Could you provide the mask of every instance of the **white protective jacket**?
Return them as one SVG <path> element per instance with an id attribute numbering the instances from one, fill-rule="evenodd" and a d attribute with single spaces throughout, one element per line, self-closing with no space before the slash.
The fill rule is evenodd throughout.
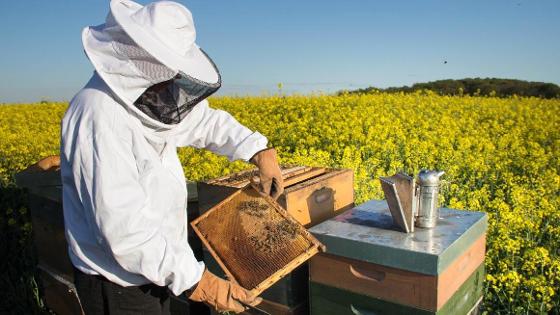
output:
<path id="1" fill-rule="evenodd" d="M 109 75 L 97 71 L 87 84 L 72 100 L 62 122 L 61 145 L 61 166 L 63 186 L 63 203 L 66 233 L 71 261 L 81 271 L 88 274 L 98 274 L 122 286 L 141 285 L 149 282 L 169 287 L 176 296 L 190 288 L 200 280 L 204 265 L 196 260 L 187 240 L 187 194 L 185 177 L 177 153 L 177 147 L 188 146 L 207 149 L 233 160 L 248 160 L 258 151 L 266 148 L 267 140 L 264 136 L 243 126 L 226 112 L 210 108 L 205 100 L 196 105 L 183 121 L 174 127 L 164 128 L 146 115 L 135 110 L 130 100 L 138 98 L 138 77 L 128 80 L 123 67 L 116 80 L 111 80 Z M 147 88 L 151 82 L 144 82 Z"/>

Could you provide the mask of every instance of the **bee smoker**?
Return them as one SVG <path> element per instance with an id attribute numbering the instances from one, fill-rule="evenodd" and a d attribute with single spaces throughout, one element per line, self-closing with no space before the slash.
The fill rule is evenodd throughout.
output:
<path id="1" fill-rule="evenodd" d="M 424 228 L 432 228 L 436 226 L 439 214 L 438 205 L 438 199 L 440 178 L 445 171 L 423 170 L 418 174 L 418 181 L 413 178 L 401 172 L 390 177 L 380 177 L 382 186 L 394 223 L 404 231 L 408 233 L 414 231 L 414 226 Z"/>
<path id="2" fill-rule="evenodd" d="M 439 179 L 444 173 L 444 171 L 437 171 L 421 170 L 418 176 L 418 210 L 415 225 L 424 228 L 432 228 L 436 226 L 437 220 L 439 215 L 438 206 Z"/>

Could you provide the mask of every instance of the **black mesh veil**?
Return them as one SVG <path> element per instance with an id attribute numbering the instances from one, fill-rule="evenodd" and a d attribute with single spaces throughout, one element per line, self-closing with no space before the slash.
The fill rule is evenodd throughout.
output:
<path id="1" fill-rule="evenodd" d="M 203 50 L 204 55 L 210 62 L 218 75 L 218 82 L 213 84 L 202 81 L 181 72 L 177 74 L 172 70 L 160 63 L 146 51 L 140 47 L 124 32 L 117 34 L 117 36 L 113 35 L 113 46 L 116 51 L 125 58 L 129 59 L 140 75 L 154 84 L 145 91 L 134 103 L 137 108 L 150 117 L 165 124 L 177 124 L 185 118 L 185 117 L 195 105 L 217 91 L 221 85 L 221 77 L 216 66 Z"/>

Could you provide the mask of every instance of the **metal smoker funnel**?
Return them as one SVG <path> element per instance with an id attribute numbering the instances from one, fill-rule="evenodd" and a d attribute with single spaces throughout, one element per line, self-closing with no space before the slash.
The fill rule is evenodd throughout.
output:
<path id="1" fill-rule="evenodd" d="M 404 232 L 409 233 L 414 231 L 414 223 L 417 210 L 417 200 L 415 191 L 416 189 L 414 178 L 402 173 L 398 173 L 390 177 L 380 177 L 381 184 L 395 225 L 396 225 Z"/>

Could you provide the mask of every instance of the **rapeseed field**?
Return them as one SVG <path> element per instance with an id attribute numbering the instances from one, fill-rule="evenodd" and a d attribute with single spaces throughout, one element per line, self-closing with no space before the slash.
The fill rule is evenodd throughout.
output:
<path id="1" fill-rule="evenodd" d="M 210 99 L 211 106 L 226 110 L 247 126 L 264 134 L 278 150 L 282 163 L 350 168 L 355 172 L 356 203 L 383 198 L 378 178 L 401 171 L 415 175 L 423 168 L 445 170 L 441 199 L 442 205 L 457 209 L 484 211 L 489 214 L 484 308 L 489 313 L 558 313 L 560 306 L 560 100 L 547 100 L 536 98 L 450 97 L 423 91 L 410 94 L 390 94 L 386 93 L 301 96 L 221 97 Z M 24 193 L 15 187 L 13 175 L 42 157 L 58 153 L 60 124 L 67 102 L 17 105 L 0 105 L 0 215 L 2 259 L 2 308 L 18 307 L 24 312 L 41 312 L 41 301 L 34 275 L 35 258 L 31 246 L 31 226 Z M 187 178 L 196 181 L 216 177 L 250 167 L 242 162 L 231 163 L 206 151 L 183 147 L 179 151 Z"/>

